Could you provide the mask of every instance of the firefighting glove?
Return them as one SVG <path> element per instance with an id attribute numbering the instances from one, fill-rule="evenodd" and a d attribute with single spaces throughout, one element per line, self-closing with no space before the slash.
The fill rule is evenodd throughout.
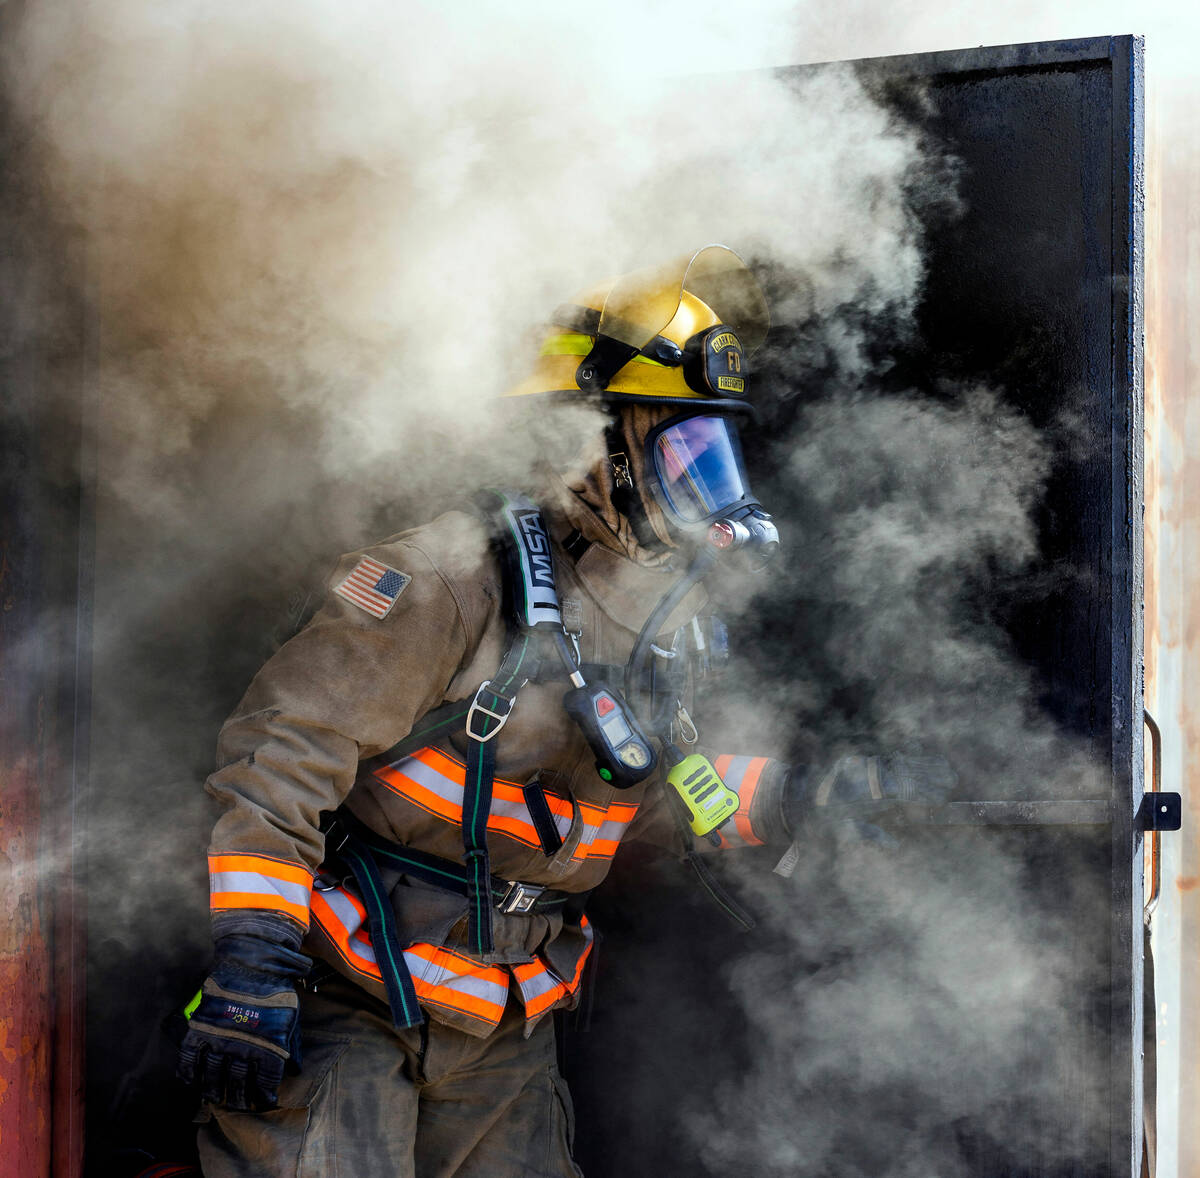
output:
<path id="1" fill-rule="evenodd" d="M 948 760 L 937 756 L 919 756 L 897 753 L 886 756 L 846 756 L 839 759 L 815 785 L 812 801 L 815 810 L 825 810 L 837 818 L 839 810 L 848 817 L 866 818 L 904 802 L 938 804 L 943 803 L 958 779 Z"/>
<path id="2" fill-rule="evenodd" d="M 185 1084 L 199 1086 L 204 1100 L 235 1110 L 251 1110 L 275 1107 L 286 1062 L 290 1061 L 297 1071 L 301 1060 L 296 981 L 311 969 L 311 959 L 294 949 L 247 933 L 217 937 L 213 967 L 201 990 L 199 1004 L 191 1014 L 187 1034 L 180 1048 L 178 1076 Z"/>
<path id="3" fill-rule="evenodd" d="M 832 820 L 843 829 L 850 828 L 863 840 L 895 847 L 897 841 L 873 821 L 905 803 L 942 804 L 958 781 L 956 772 L 943 757 L 896 753 L 888 756 L 846 756 L 839 759 L 824 775 L 816 776 L 794 767 L 784 788 L 783 821 L 794 840 L 774 869 L 775 873 L 790 878 L 804 854 L 803 836 L 820 819 Z"/>
<path id="4" fill-rule="evenodd" d="M 933 805 L 944 803 L 957 782 L 957 775 L 950 763 L 942 757 L 896 753 L 886 756 L 843 756 L 822 775 L 793 768 L 785 790 L 784 820 L 790 834 L 795 836 L 811 823 L 824 819 L 855 823 L 865 836 L 876 841 L 890 841 L 889 837 L 872 824 L 874 820 L 906 803 Z"/>

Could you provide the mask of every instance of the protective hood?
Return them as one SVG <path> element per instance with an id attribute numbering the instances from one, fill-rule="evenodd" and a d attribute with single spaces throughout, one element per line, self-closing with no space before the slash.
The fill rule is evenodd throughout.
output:
<path id="1" fill-rule="evenodd" d="M 651 405 L 628 404 L 619 407 L 617 429 L 624 446 L 635 488 L 640 497 L 647 521 L 661 547 L 652 548 L 640 542 L 629 519 L 616 508 L 613 499 L 616 486 L 611 456 L 605 452 L 581 475 L 566 478 L 557 472 L 551 472 L 550 478 L 558 493 L 559 507 L 569 523 L 591 542 L 602 545 L 645 567 L 656 567 L 671 563 L 676 540 L 649 486 L 644 460 L 646 441 L 653 428 L 672 416 L 675 410 Z"/>

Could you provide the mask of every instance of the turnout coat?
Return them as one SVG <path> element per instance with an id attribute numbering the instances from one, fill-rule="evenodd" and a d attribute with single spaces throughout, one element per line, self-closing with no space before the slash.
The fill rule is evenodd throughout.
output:
<path id="1" fill-rule="evenodd" d="M 501 663 L 507 635 L 500 567 L 482 522 L 470 513 L 453 512 L 341 559 L 321 611 L 265 664 L 219 735 L 218 768 L 206 786 L 225 810 L 214 828 L 209 857 L 213 931 L 253 930 L 262 920 L 293 920 L 306 931 L 305 948 L 377 997 L 386 995 L 354 882 L 327 864 L 321 818 L 343 805 L 378 836 L 461 864 L 466 731 L 452 731 L 390 763 L 365 765 L 419 728 L 422 718 L 447 701 L 469 700 Z M 622 839 L 640 837 L 683 850 L 658 771 L 638 787 L 618 791 L 600 778 L 587 742 L 560 702 L 569 685 L 564 671 L 524 685 L 496 745 L 496 773 L 487 839 L 493 876 L 583 894 L 602 882 Z M 430 1017 L 479 1037 L 491 1034 L 510 1000 L 523 1002 L 527 1030 L 554 1007 L 575 1003 L 593 932 L 577 908 L 528 914 L 494 913 L 495 951 L 483 959 L 466 952 L 467 901 L 461 895 L 385 869 L 383 875 L 418 998 Z M 641 565 L 602 541 L 602 527 L 580 503 L 576 512 L 546 511 L 565 622 L 578 639 L 582 663 L 624 665 L 640 628 L 679 573 Z M 788 842 L 782 817 L 785 766 L 766 757 L 715 756 L 716 769 L 741 798 L 738 813 L 722 828 L 722 846 Z M 528 806 L 530 788 L 543 796 L 561 845 L 549 854 Z M 663 627 L 664 642 L 705 605 L 699 586 L 684 599 Z M 575 559 L 561 544 L 576 527 L 593 540 Z"/>

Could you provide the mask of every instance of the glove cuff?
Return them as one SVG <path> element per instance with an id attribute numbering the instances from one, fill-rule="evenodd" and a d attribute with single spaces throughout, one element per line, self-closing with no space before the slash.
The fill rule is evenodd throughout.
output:
<path id="1" fill-rule="evenodd" d="M 781 820 L 788 839 L 793 841 L 809 823 L 814 803 L 814 789 L 810 767 L 806 766 L 791 766 L 781 793 Z"/>
<path id="2" fill-rule="evenodd" d="M 231 935 L 246 934 L 299 951 L 306 931 L 291 918 L 274 912 L 245 910 L 212 913 L 211 929 L 214 942 Z"/>
<path id="3" fill-rule="evenodd" d="M 312 966 L 312 959 L 296 949 L 248 934 L 234 934 L 217 938 L 214 948 L 214 962 L 210 977 L 224 989 L 255 996 L 264 996 L 294 988 L 296 982 L 307 975 Z"/>

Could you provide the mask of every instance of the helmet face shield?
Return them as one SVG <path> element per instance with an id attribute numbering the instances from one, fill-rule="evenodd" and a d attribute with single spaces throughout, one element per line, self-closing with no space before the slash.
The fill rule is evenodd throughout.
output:
<path id="1" fill-rule="evenodd" d="M 670 522 L 685 530 L 692 529 L 751 501 L 735 425 L 725 417 L 716 415 L 697 415 L 670 420 L 653 429 L 647 439 L 647 469 L 653 471 L 652 488 Z"/>

